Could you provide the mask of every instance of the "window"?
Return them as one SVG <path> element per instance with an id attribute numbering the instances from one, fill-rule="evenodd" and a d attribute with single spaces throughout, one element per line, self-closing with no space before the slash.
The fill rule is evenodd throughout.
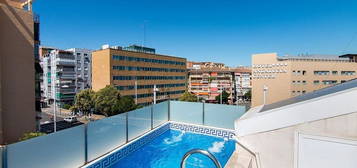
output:
<path id="1" fill-rule="evenodd" d="M 346 82 L 346 80 L 341 80 L 341 84 L 342 83 Z"/>
<path id="2" fill-rule="evenodd" d="M 324 80 L 321 82 L 325 85 L 336 84 L 337 82 L 337 80 Z"/>
<path id="3" fill-rule="evenodd" d="M 295 84 L 295 81 L 292 81 L 293 84 Z"/>
<path id="4" fill-rule="evenodd" d="M 147 67 L 140 67 L 124 66 L 113 66 L 113 69 L 116 70 L 120 70 L 137 71 L 149 71 L 166 72 L 184 72 L 187 70 L 183 69 L 179 69 L 163 68 Z"/>
<path id="5" fill-rule="evenodd" d="M 304 94 L 307 92 L 304 90 L 301 92 Z"/>
<path id="6" fill-rule="evenodd" d="M 304 69 L 302 72 L 302 75 L 306 75 L 306 71 Z"/>
<path id="7" fill-rule="evenodd" d="M 320 81 L 318 80 L 314 80 L 313 83 L 315 84 L 319 84 Z"/>
<path id="8" fill-rule="evenodd" d="M 113 76 L 113 80 L 136 80 L 134 79 L 139 80 L 184 80 L 185 78 L 185 76 Z"/>
<path id="9" fill-rule="evenodd" d="M 341 75 L 354 75 L 357 73 L 354 71 L 341 71 Z"/>
<path id="10" fill-rule="evenodd" d="M 330 71 L 314 71 L 314 75 L 329 75 L 330 73 Z"/>
<path id="11" fill-rule="evenodd" d="M 306 81 L 302 81 L 302 82 L 305 86 L 306 82 Z"/>
<path id="12" fill-rule="evenodd" d="M 132 57 L 126 56 L 114 55 L 111 57 L 115 60 L 131 61 L 142 62 L 148 62 L 162 64 L 179 65 L 186 65 L 186 63 L 185 62 L 181 62 L 168 60 L 164 60 L 152 59 L 146 58 Z"/>
<path id="13" fill-rule="evenodd" d="M 337 75 L 339 73 L 336 71 L 332 71 L 333 76 L 334 75 Z"/>

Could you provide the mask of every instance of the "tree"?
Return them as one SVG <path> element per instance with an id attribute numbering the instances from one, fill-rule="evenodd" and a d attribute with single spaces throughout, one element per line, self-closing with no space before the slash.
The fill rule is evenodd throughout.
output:
<path id="1" fill-rule="evenodd" d="M 139 108 L 139 106 L 135 104 L 135 102 L 133 98 L 129 96 L 122 96 L 124 97 L 120 97 L 119 102 L 118 101 L 116 109 L 118 114 L 134 110 L 138 108 Z"/>
<path id="2" fill-rule="evenodd" d="M 196 102 L 198 101 L 197 96 L 196 96 L 193 94 L 187 91 L 185 91 L 184 94 L 183 93 L 179 99 L 179 101 Z"/>
<path id="3" fill-rule="evenodd" d="M 117 108 L 119 107 L 118 105 L 120 97 L 120 94 L 118 90 L 113 86 L 112 86 L 109 85 L 104 88 L 98 91 L 95 95 L 94 101 L 95 107 L 95 109 L 106 116 L 110 116 L 118 114 L 119 109 Z"/>
<path id="4" fill-rule="evenodd" d="M 63 104 L 63 108 L 68 110 L 69 108 L 70 110 L 71 105 L 69 104 Z"/>
<path id="5" fill-rule="evenodd" d="M 229 94 L 225 91 L 224 91 L 220 94 L 222 94 L 222 102 L 224 104 L 228 104 Z M 220 102 L 221 96 L 220 98 L 221 95 L 219 95 L 215 97 L 215 100 L 218 102 Z"/>
<path id="6" fill-rule="evenodd" d="M 39 136 L 46 135 L 45 133 L 37 132 L 28 132 L 30 133 L 26 133 L 18 140 L 22 141 L 37 137 Z"/>
<path id="7" fill-rule="evenodd" d="M 76 94 L 75 100 L 75 104 L 74 105 L 72 108 L 74 110 L 78 110 L 82 112 L 83 112 L 84 115 L 88 115 L 94 107 L 95 105 L 94 99 L 95 95 L 95 92 L 93 90 L 89 89 L 85 89 Z"/>
<path id="8" fill-rule="evenodd" d="M 244 94 L 244 96 L 246 99 L 251 100 L 251 90 L 250 90 Z"/>

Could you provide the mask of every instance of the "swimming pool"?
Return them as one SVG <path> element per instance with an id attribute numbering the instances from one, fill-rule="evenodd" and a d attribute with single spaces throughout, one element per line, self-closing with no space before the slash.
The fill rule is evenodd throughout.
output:
<path id="1" fill-rule="evenodd" d="M 185 153 L 192 149 L 198 148 L 200 149 L 207 150 L 214 155 L 223 167 L 224 167 L 231 155 L 235 149 L 235 144 L 233 140 L 228 140 L 227 138 L 223 138 L 211 136 L 176 130 L 169 129 L 165 132 L 140 148 L 121 159 L 115 164 L 110 167 L 113 168 L 179 168 L 181 160 Z M 212 161 L 207 157 L 200 154 L 193 154 L 187 159 L 186 166 L 187 168 L 202 167 L 206 168 L 215 167 Z"/>

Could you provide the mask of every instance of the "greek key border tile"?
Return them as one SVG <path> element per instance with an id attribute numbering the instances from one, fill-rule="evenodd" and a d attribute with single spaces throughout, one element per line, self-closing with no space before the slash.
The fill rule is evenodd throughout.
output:
<path id="1" fill-rule="evenodd" d="M 143 137 L 141 137 L 132 143 L 131 143 L 115 152 L 91 165 L 88 167 L 86 168 L 107 168 L 111 166 L 117 162 L 121 159 L 125 157 L 138 149 L 147 143 L 150 142 L 157 137 L 170 129 L 169 123 L 167 123 L 156 130 L 148 134 Z"/>
<path id="2" fill-rule="evenodd" d="M 193 125 L 181 123 L 169 122 L 162 126 L 156 130 L 148 134 L 143 137 L 141 137 L 133 142 L 104 158 L 87 167 L 88 168 L 108 168 L 116 163 L 121 159 L 125 157 L 138 149 L 144 145 L 150 142 L 154 139 L 170 129 L 183 131 L 213 136 L 224 138 L 232 139 L 235 134 L 234 131 L 225 130 L 213 128 L 210 128 L 202 126 Z"/>
<path id="3" fill-rule="evenodd" d="M 200 126 L 187 124 L 181 123 L 174 123 L 170 122 L 170 129 L 185 131 L 195 133 L 207 135 L 219 137 L 224 138 L 232 139 L 235 135 L 234 131 L 230 131 L 221 129 L 211 128 Z"/>

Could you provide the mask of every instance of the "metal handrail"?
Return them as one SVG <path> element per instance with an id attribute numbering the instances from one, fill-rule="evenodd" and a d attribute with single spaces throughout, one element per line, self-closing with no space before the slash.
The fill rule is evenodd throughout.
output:
<path id="1" fill-rule="evenodd" d="M 222 168 L 222 167 L 218 160 L 209 152 L 205 150 L 199 149 L 193 149 L 189 151 L 183 156 L 183 157 L 181 161 L 180 167 L 183 168 L 185 168 L 185 163 L 188 157 L 193 154 L 198 153 L 202 154 L 210 158 L 214 163 L 217 168 Z"/>
<path id="2" fill-rule="evenodd" d="M 238 141 L 237 137 L 235 135 L 233 139 L 239 146 L 240 146 L 249 153 L 254 156 L 255 161 L 257 168 L 261 168 L 260 163 L 259 165 L 258 157 L 257 153 L 256 153 L 252 151 L 244 145 Z M 251 161 L 250 162 L 251 164 Z"/>

